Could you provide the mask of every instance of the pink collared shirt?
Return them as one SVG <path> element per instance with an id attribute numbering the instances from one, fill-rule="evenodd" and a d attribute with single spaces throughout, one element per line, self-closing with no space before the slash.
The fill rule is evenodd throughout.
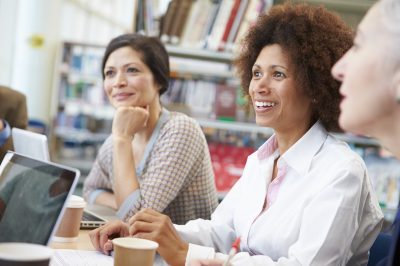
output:
<path id="1" fill-rule="evenodd" d="M 279 192 L 280 187 L 285 176 L 287 170 L 287 166 L 284 161 L 279 158 L 277 163 L 278 171 L 276 176 L 269 184 L 267 189 L 266 200 L 264 206 L 263 211 L 267 210 L 276 200 Z M 273 156 L 275 152 L 278 148 L 278 144 L 275 136 L 273 136 L 260 148 L 257 155 L 259 160 L 266 160 L 269 156 Z M 279 153 L 275 156 L 279 157 Z"/>

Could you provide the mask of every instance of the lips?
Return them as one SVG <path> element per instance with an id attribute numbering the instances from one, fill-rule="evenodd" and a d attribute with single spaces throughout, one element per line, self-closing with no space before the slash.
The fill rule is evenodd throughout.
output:
<path id="1" fill-rule="evenodd" d="M 276 106 L 277 104 L 277 103 L 270 101 L 261 101 L 255 100 L 254 102 L 254 106 L 256 111 L 264 111 L 269 110 Z"/>
<path id="2" fill-rule="evenodd" d="M 114 100 L 119 101 L 123 101 L 132 96 L 133 95 L 135 94 L 133 93 L 119 93 L 115 94 L 112 96 Z"/>

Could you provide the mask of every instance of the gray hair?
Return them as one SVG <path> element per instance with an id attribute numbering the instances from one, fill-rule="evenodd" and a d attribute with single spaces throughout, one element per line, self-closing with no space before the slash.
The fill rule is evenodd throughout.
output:
<path id="1" fill-rule="evenodd" d="M 388 56 L 385 61 L 388 66 L 397 70 L 400 66 L 400 26 L 399 28 L 400 22 L 400 0 L 380 0 L 377 4 L 376 8 L 378 8 L 381 15 L 381 19 L 385 32 L 391 37 L 390 41 L 386 42 L 387 48 L 390 49 L 386 53 Z M 392 64 L 388 64 L 389 61 Z"/>
<path id="2" fill-rule="evenodd" d="M 386 28 L 390 33 L 398 35 L 400 38 L 400 26 L 399 28 L 400 22 L 400 0 L 380 0 L 382 1 L 378 2 L 379 7 L 382 14 L 382 19 L 383 23 Z"/>

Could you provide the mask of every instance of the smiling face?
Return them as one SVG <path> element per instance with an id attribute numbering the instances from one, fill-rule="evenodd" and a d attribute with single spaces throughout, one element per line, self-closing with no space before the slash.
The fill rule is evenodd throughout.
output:
<path id="1" fill-rule="evenodd" d="M 333 77 L 342 82 L 340 92 L 344 96 L 340 106 L 341 112 L 339 120 L 340 125 L 344 130 L 360 134 L 371 135 L 378 138 L 382 129 L 387 130 L 395 120 L 393 116 L 396 108 L 394 81 L 395 76 L 395 68 L 388 57 L 390 48 L 388 46 L 390 36 L 385 31 L 378 6 L 373 6 L 359 25 L 353 47 L 336 63 L 332 70 Z"/>
<path id="2" fill-rule="evenodd" d="M 115 108 L 122 106 L 137 106 L 142 107 L 151 106 L 154 104 L 159 102 L 159 88 L 154 79 L 152 72 L 141 59 L 141 54 L 129 47 L 122 47 L 111 53 L 106 62 L 104 69 L 104 88 L 110 102 Z"/>
<path id="3" fill-rule="evenodd" d="M 256 118 L 256 123 L 261 126 L 269 127 L 273 128 L 276 132 L 301 131 L 306 132 L 311 125 L 311 110 L 310 99 L 296 85 L 293 68 L 288 57 L 284 54 L 280 45 L 275 44 L 266 46 L 262 49 L 255 62 L 252 71 L 252 77 L 249 88 L 249 92 L 255 112 Z"/>

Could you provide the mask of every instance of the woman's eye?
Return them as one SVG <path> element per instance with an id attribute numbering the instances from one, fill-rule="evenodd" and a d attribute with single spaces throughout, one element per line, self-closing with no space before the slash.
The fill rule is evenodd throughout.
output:
<path id="1" fill-rule="evenodd" d="M 275 78 L 282 79 L 286 77 L 287 76 L 283 73 L 278 71 L 276 71 L 273 73 L 273 77 Z"/>
<path id="2" fill-rule="evenodd" d="M 254 70 L 253 73 L 253 77 L 258 78 L 262 77 L 262 75 L 260 71 Z"/>
<path id="3" fill-rule="evenodd" d="M 112 76 L 114 72 L 115 71 L 110 70 L 106 70 L 108 71 L 105 71 L 105 76 L 108 77 Z"/>
<path id="4" fill-rule="evenodd" d="M 129 67 L 128 69 L 127 67 L 127 72 L 130 73 L 134 73 L 138 72 L 138 69 L 133 67 Z"/>

